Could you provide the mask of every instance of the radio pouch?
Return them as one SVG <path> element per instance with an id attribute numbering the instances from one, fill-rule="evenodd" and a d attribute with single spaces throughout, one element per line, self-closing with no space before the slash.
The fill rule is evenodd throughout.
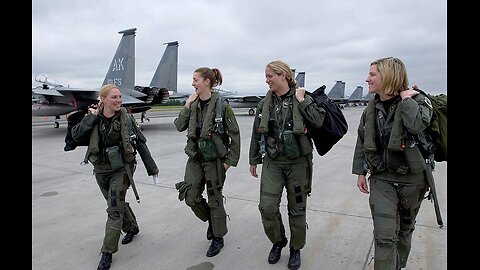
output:
<path id="1" fill-rule="evenodd" d="M 287 158 L 291 159 L 295 159 L 299 157 L 300 155 L 299 147 L 294 134 L 292 130 L 287 130 L 283 132 L 282 136 L 284 144 L 284 153 Z"/>
<path id="2" fill-rule="evenodd" d="M 112 146 L 107 148 L 106 149 L 106 153 L 110 163 L 112 170 L 116 170 L 124 167 L 124 164 L 122 158 L 122 154 L 119 146 Z"/>
<path id="3" fill-rule="evenodd" d="M 213 160 L 218 157 L 215 147 L 214 143 L 209 139 L 200 138 L 199 140 L 198 138 L 198 147 L 205 161 L 208 161 Z"/>

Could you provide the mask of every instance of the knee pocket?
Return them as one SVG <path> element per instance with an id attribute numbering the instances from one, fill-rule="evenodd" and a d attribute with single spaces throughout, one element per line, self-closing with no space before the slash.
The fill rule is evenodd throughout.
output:
<path id="1" fill-rule="evenodd" d="M 413 227 L 408 227 L 404 228 L 401 228 L 398 233 L 400 237 L 401 236 L 406 236 L 412 233 L 413 233 L 414 229 Z"/>
<path id="2" fill-rule="evenodd" d="M 259 210 L 261 215 L 263 219 L 268 220 L 272 220 L 276 219 L 277 213 L 278 212 L 274 211 L 259 206 Z"/>
<path id="3" fill-rule="evenodd" d="M 201 203 L 201 198 L 198 197 L 197 194 L 196 190 L 188 188 L 189 189 L 185 190 L 185 197 L 184 197 L 186 205 L 193 207 L 196 205 Z"/>
<path id="4" fill-rule="evenodd" d="M 289 208 L 288 212 L 290 216 L 294 218 L 297 217 L 303 217 L 305 214 L 305 208 L 303 207 L 298 207 L 290 209 Z"/>
<path id="5" fill-rule="evenodd" d="M 227 216 L 225 210 L 222 208 L 210 208 L 210 212 L 212 219 L 222 219 L 226 217 Z"/>
<path id="6" fill-rule="evenodd" d="M 385 233 L 381 232 L 375 235 L 375 241 L 378 245 L 382 247 L 386 247 L 393 246 L 396 242 L 396 237 L 388 233 Z"/>
<path id="7" fill-rule="evenodd" d="M 218 208 L 220 204 L 218 200 L 216 199 L 212 199 L 214 200 L 209 200 L 208 203 L 208 205 L 210 209 L 214 209 Z"/>
<path id="8" fill-rule="evenodd" d="M 119 211 L 117 210 L 112 210 L 114 211 L 109 211 L 108 213 L 108 217 L 113 220 L 119 220 L 121 217 L 121 215 Z"/>

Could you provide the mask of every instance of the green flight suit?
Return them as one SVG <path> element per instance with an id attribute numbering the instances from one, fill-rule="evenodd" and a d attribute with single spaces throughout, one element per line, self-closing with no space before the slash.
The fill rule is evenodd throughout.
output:
<path id="1" fill-rule="evenodd" d="M 240 134 L 239 127 L 232 109 L 228 102 L 222 100 L 223 119 L 221 119 L 224 129 L 224 133 L 220 134 L 214 123 L 216 102 L 219 95 L 218 92 L 212 92 L 212 96 L 203 109 L 200 105 L 199 98 L 191 103 L 190 108 L 183 107 L 178 116 L 174 121 L 177 130 L 181 132 L 187 130 L 187 144 L 185 148 L 185 152 L 189 157 L 186 163 L 184 181 L 177 183 L 176 187 L 179 192 L 179 200 L 185 199 L 185 203 L 189 206 L 197 217 L 204 222 L 210 221 L 212 225 L 213 233 L 215 237 L 223 237 L 227 232 L 226 217 L 227 215 L 224 208 L 222 191 L 226 176 L 226 172 L 223 163 L 227 164 L 231 166 L 237 166 L 240 155 Z M 210 159 L 205 158 L 200 149 L 199 144 L 213 141 L 219 142 L 213 151 L 217 157 Z M 208 203 L 201 195 L 207 186 L 207 193 Z"/>
<path id="2" fill-rule="evenodd" d="M 295 96 L 295 88 L 291 87 L 288 93 L 281 97 L 271 94 L 271 102 L 266 98 L 262 99 L 258 105 L 253 127 L 249 153 L 249 165 L 263 164 L 260 183 L 260 201 L 258 205 L 265 233 L 270 241 L 274 244 L 286 239 L 285 230 L 279 208 L 284 186 L 287 192 L 288 211 L 290 232 L 291 237 L 290 246 L 297 250 L 303 248 L 306 242 L 306 208 L 307 196 L 310 195 L 313 170 L 312 161 L 313 157 L 312 153 L 313 147 L 312 140 L 305 134 L 306 128 L 304 122 L 308 121 L 312 126 L 321 127 L 325 114 L 325 110 L 321 108 L 307 95 L 303 101 L 298 103 Z M 299 130 L 293 136 L 293 148 L 298 147 L 298 155 L 290 158 L 286 156 L 286 149 L 290 149 L 285 143 L 285 137 L 281 134 L 291 134 L 294 130 Z M 260 133 L 261 117 L 269 117 L 265 121 L 268 131 L 264 133 Z M 263 143 L 266 154 L 262 155 Z M 300 115 L 294 116 L 297 109 Z"/>
<path id="3" fill-rule="evenodd" d="M 125 166 L 118 169 L 113 169 L 109 160 L 106 149 L 112 146 L 120 146 L 120 149 L 124 149 L 124 143 L 121 142 L 127 138 L 122 138 L 122 129 L 127 127 L 122 127 L 121 122 L 121 116 L 126 117 L 126 121 L 131 121 L 131 127 L 136 137 L 132 142 L 135 146 L 135 150 L 138 151 L 147 170 L 148 175 L 154 175 L 159 173 L 158 169 L 146 145 L 146 139 L 141 132 L 132 116 L 127 114 L 123 106 L 114 116 L 108 119 L 100 112 L 98 116 L 91 114 L 86 115 L 82 121 L 72 128 L 72 135 L 75 140 L 79 140 L 83 138 L 90 138 L 90 143 L 87 153 L 89 161 L 93 164 L 95 177 L 98 185 L 107 203 L 107 207 L 106 211 L 108 215 L 106 223 L 104 240 L 101 252 L 114 253 L 118 250 L 118 242 L 120 237 L 121 231 L 128 232 L 138 226 L 135 216 L 130 206 L 125 200 L 126 192 L 131 183 L 126 171 L 125 165 L 129 166 L 132 176 L 137 163 L 135 157 L 136 152 L 128 153 L 122 151 L 122 159 Z"/>
<path id="4" fill-rule="evenodd" d="M 358 175 L 365 175 L 369 172 L 370 194 L 369 201 L 374 227 L 373 231 L 375 242 L 374 269 L 376 270 L 405 268 L 411 247 L 412 234 L 415 228 L 415 220 L 428 187 L 426 179 L 426 170 L 432 170 L 429 158 L 422 154 L 422 144 L 419 139 L 424 133 L 430 122 L 432 115 L 431 107 L 428 100 L 421 94 L 401 101 L 400 95 L 391 99 L 388 112 L 376 94 L 362 114 L 358 130 L 358 136 L 353 158 L 352 173 Z M 368 143 L 368 136 L 374 140 Z M 399 145 L 393 146 L 395 140 Z M 367 124 L 370 120 L 372 125 Z"/>

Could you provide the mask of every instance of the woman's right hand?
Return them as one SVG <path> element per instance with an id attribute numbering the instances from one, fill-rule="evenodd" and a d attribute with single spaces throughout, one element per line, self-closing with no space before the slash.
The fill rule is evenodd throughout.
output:
<path id="1" fill-rule="evenodd" d="M 94 115 L 98 115 L 100 108 L 100 106 L 96 104 L 93 104 L 88 107 L 88 112 Z"/>
<path id="2" fill-rule="evenodd" d="M 186 101 L 185 106 L 186 108 L 190 108 L 191 103 L 198 97 L 198 94 L 196 93 L 194 93 L 190 95 Z"/>
<path id="3" fill-rule="evenodd" d="M 255 163 L 254 165 L 250 165 L 250 166 L 249 170 L 251 175 L 256 178 L 258 178 L 258 175 L 256 171 L 257 167 L 257 166 Z"/>
<path id="4" fill-rule="evenodd" d="M 368 186 L 365 175 L 358 175 L 357 182 L 357 186 L 362 193 L 369 194 L 368 187 Z"/>

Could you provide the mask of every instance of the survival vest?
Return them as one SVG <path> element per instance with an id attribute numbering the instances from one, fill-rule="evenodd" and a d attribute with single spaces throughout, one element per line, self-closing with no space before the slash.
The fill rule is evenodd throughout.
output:
<path id="1" fill-rule="evenodd" d="M 317 153 L 321 156 L 325 155 L 346 133 L 348 129 L 348 124 L 339 106 L 325 94 L 325 84 L 317 89 L 312 93 L 306 91 L 306 94 L 312 97 L 316 104 L 326 110 L 326 112 L 323 125 L 319 128 L 308 126 L 308 133 L 314 142 Z"/>
<path id="2" fill-rule="evenodd" d="M 87 113 L 87 112 L 83 110 L 78 111 L 71 114 L 67 117 L 67 132 L 64 139 L 65 143 L 64 150 L 65 152 L 74 150 L 78 146 L 88 146 L 90 141 L 89 138 L 84 139 L 86 140 L 81 141 L 77 141 L 73 138 L 72 133 L 72 128 L 79 123 L 80 123 Z M 128 133 L 130 137 L 133 133 L 133 129 L 131 121 L 131 119 L 127 120 Z M 134 116 L 129 116 L 132 117 Z"/>
<path id="3" fill-rule="evenodd" d="M 433 95 L 428 94 L 421 90 L 415 89 L 425 95 L 430 101 L 432 106 L 433 114 L 432 119 L 431 117 L 430 125 L 427 129 L 431 136 L 434 147 L 434 160 L 438 162 L 447 161 L 447 95 L 443 94 Z"/>

